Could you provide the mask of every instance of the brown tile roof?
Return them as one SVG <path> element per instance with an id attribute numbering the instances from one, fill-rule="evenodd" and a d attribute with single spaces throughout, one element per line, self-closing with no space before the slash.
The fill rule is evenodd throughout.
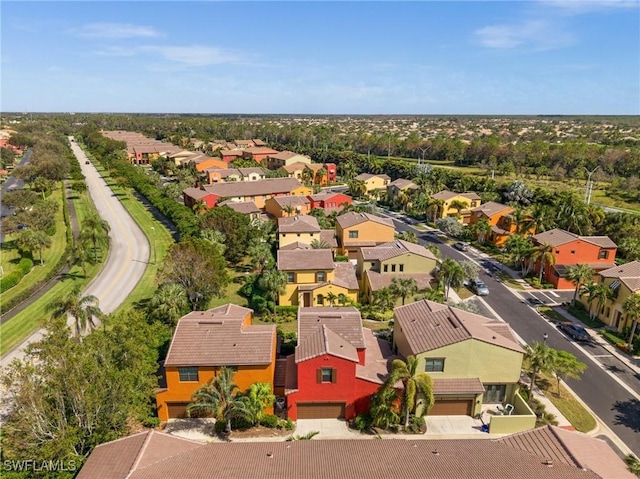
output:
<path id="1" fill-rule="evenodd" d="M 344 214 L 337 217 L 336 220 L 343 229 L 363 223 L 368 221 L 372 221 L 389 227 L 394 228 L 393 221 L 389 218 L 385 218 L 381 217 L 368 213 L 349 212 Z"/>
<path id="2" fill-rule="evenodd" d="M 322 192 L 324 193 L 320 193 L 309 195 L 309 197 L 314 201 L 326 201 L 334 197 L 339 195 L 344 196 L 350 196 L 344 193 L 335 192 L 331 193 L 326 193 Z"/>
<path id="3" fill-rule="evenodd" d="M 284 250 L 282 251 L 291 250 L 307 250 L 312 249 L 310 244 L 305 243 L 303 242 L 297 241 L 288 244 L 279 248 L 279 250 Z"/>
<path id="4" fill-rule="evenodd" d="M 284 388 L 286 384 L 286 380 L 287 358 L 277 359 L 276 361 L 274 373 L 274 387 L 280 387 Z"/>
<path id="5" fill-rule="evenodd" d="M 311 202 L 304 196 L 293 195 L 291 196 L 282 196 L 274 197 L 269 200 L 275 202 L 281 209 L 290 206 L 296 207 L 301 206 L 306 206 Z"/>
<path id="6" fill-rule="evenodd" d="M 198 188 L 191 187 L 184 190 L 183 189 L 183 194 L 187 196 L 196 200 L 198 200 L 210 195 L 211 193 L 205 190 Z"/>
<path id="7" fill-rule="evenodd" d="M 297 215 L 293 217 L 284 217 L 278 218 L 278 229 L 280 233 L 319 233 L 321 230 L 316 217 L 308 215 Z M 294 199 L 298 197 L 290 197 Z"/>
<path id="8" fill-rule="evenodd" d="M 461 378 L 441 379 L 433 378 L 434 388 L 434 394 L 467 394 L 476 393 L 474 394 L 484 393 L 484 386 L 479 378 Z"/>
<path id="9" fill-rule="evenodd" d="M 500 212 L 508 210 L 510 212 L 515 210 L 510 206 L 502 204 L 497 202 L 490 201 L 486 203 L 477 207 L 471 209 L 472 212 L 481 212 L 490 217 Z"/>
<path id="10" fill-rule="evenodd" d="M 329 230 L 321 230 L 320 233 L 320 240 L 325 242 L 330 245 L 329 246 L 333 248 L 337 247 L 337 239 L 335 235 L 335 230 L 331 229 Z"/>
<path id="11" fill-rule="evenodd" d="M 217 479 L 382 479 L 391 477 L 395 479 L 412 479 L 424 477 L 436 477 L 440 479 L 503 479 L 507 477 L 521 479 L 597 479 L 597 474 L 562 463 L 546 464 L 543 457 L 491 440 L 390 440 L 373 441 L 357 440 L 321 440 L 282 442 L 224 443 L 206 444 L 163 461 L 134 471 L 128 479 L 203 479 L 213 477 Z"/>
<path id="12" fill-rule="evenodd" d="M 367 328 L 362 329 L 366 346 L 365 353 L 365 360 L 364 365 L 358 364 L 356 367 L 356 377 L 362 379 L 379 384 L 383 384 L 391 368 L 391 364 L 394 359 L 399 358 L 399 356 L 393 355 L 390 343 L 381 339 L 377 338 L 371 330 Z"/>
<path id="13" fill-rule="evenodd" d="M 307 156 L 302 154 L 289 151 L 282 151 L 275 154 L 269 155 L 270 158 L 281 160 L 285 160 L 285 161 L 293 157 L 298 156 Z"/>
<path id="14" fill-rule="evenodd" d="M 425 273 L 380 273 L 370 270 L 366 270 L 364 274 L 368 277 L 368 280 L 373 292 L 390 286 L 394 278 L 400 279 L 401 278 L 410 278 L 415 280 L 420 290 L 431 288 L 431 283 L 434 278 L 431 274 Z"/>
<path id="15" fill-rule="evenodd" d="M 280 168 L 284 169 L 287 173 L 291 174 L 295 172 L 300 170 L 304 170 L 306 167 L 311 168 L 312 164 L 301 162 L 296 162 L 289 165 L 285 165 Z"/>
<path id="16" fill-rule="evenodd" d="M 362 321 L 360 313 L 355 307 L 301 307 L 298 311 L 298 341 L 300 345 L 310 336 L 316 333 L 317 330 L 324 325 L 348 342 L 357 349 L 365 348 L 365 343 L 362 329 Z"/>
<path id="17" fill-rule="evenodd" d="M 547 243 L 553 246 L 558 246 L 575 241 L 580 240 L 591 243 L 604 248 L 616 248 L 617 246 L 608 236 L 581 236 L 558 228 L 534 235 L 533 239 L 540 243 Z"/>
<path id="18" fill-rule="evenodd" d="M 246 168 L 238 168 L 238 170 L 244 177 L 248 176 L 253 173 L 256 173 L 262 176 L 266 175 L 265 174 L 265 172 L 262 168 L 256 167 L 248 167 Z"/>
<path id="19" fill-rule="evenodd" d="M 241 175 L 239 170 L 234 168 L 209 168 L 205 171 L 212 173 L 215 173 L 219 175 L 222 179 L 225 179 L 231 176 L 236 176 L 240 177 L 243 175 Z"/>
<path id="20" fill-rule="evenodd" d="M 283 250 L 279 250 L 277 256 L 277 269 L 281 271 L 326 270 L 334 270 L 333 255 L 330 249 L 313 249 L 311 250 L 295 250 L 291 251 Z"/>
<path id="21" fill-rule="evenodd" d="M 261 211 L 253 201 L 245 202 L 235 202 L 230 200 L 217 204 L 220 206 L 227 206 L 237 212 L 244 214 L 258 213 Z"/>
<path id="22" fill-rule="evenodd" d="M 271 148 L 265 147 L 260 147 L 252 146 L 254 147 L 243 148 L 243 151 L 248 153 L 262 155 L 267 155 L 276 154 L 279 152 L 278 151 Z"/>
<path id="23" fill-rule="evenodd" d="M 355 177 L 356 180 L 365 181 L 369 179 L 377 177 L 382 179 L 389 180 L 391 180 L 389 176 L 385 174 L 377 174 L 365 173 L 361 173 Z"/>
<path id="24" fill-rule="evenodd" d="M 461 193 L 453 192 L 448 190 L 444 190 L 434 194 L 430 196 L 431 198 L 444 201 L 448 200 L 457 196 L 462 196 L 468 199 L 473 200 L 477 200 L 481 199 L 479 195 L 474 192 L 469 192 Z"/>
<path id="25" fill-rule="evenodd" d="M 327 354 L 349 360 L 357 363 L 359 359 L 356 348 L 349 342 L 339 335 L 334 332 L 325 324 L 321 324 L 315 328 L 313 333 L 306 335 L 303 340 L 299 342 L 295 349 L 295 359 L 297 363 L 323 355 Z"/>
<path id="26" fill-rule="evenodd" d="M 352 290 L 359 290 L 355 267 L 351 262 L 347 261 L 348 262 L 334 262 L 334 279 L 333 283 L 339 286 Z"/>
<path id="27" fill-rule="evenodd" d="M 297 391 L 298 389 L 297 365 L 295 359 L 295 354 L 290 354 L 292 355 L 287 356 L 286 361 L 285 384 L 285 395 L 290 394 Z"/>
<path id="28" fill-rule="evenodd" d="M 419 187 L 412 181 L 407 179 L 399 178 L 389 184 L 389 186 L 394 186 L 400 189 L 410 188 L 412 189 L 416 189 Z"/>
<path id="29" fill-rule="evenodd" d="M 262 326 L 243 326 L 243 320 L 249 310 L 233 305 L 226 305 L 206 311 L 198 311 L 190 313 L 179 320 L 165 362 L 165 367 L 190 366 L 258 365 L 269 364 L 272 360 L 276 329 L 274 325 Z"/>
<path id="30" fill-rule="evenodd" d="M 599 271 L 599 274 L 604 277 L 620 279 L 632 292 L 640 291 L 640 261 L 633 261 L 622 265 Z"/>
<path id="31" fill-rule="evenodd" d="M 614 452 L 604 441 L 578 432 L 570 431 L 555 426 L 546 426 L 499 439 L 497 442 L 549 459 L 555 462 L 566 464 L 581 469 L 586 469 L 594 472 L 604 479 L 632 479 L 636 476 L 631 474 Z"/>
<path id="32" fill-rule="evenodd" d="M 125 479 L 130 472 L 148 467 L 191 450 L 203 447 L 203 443 L 152 430 L 148 430 L 97 446 L 93 451 L 77 476 L 78 479 Z"/>
<path id="33" fill-rule="evenodd" d="M 205 190 L 222 197 L 256 196 L 280 193 L 289 193 L 294 189 L 302 185 L 296 178 L 271 178 L 257 181 L 243 181 L 220 183 L 205 186 Z"/>
<path id="34" fill-rule="evenodd" d="M 411 253 L 437 261 L 437 259 L 434 254 L 422 245 L 412 243 L 401 240 L 394 240 L 394 241 L 378 245 L 374 247 L 364 248 L 361 250 L 364 260 L 385 260 Z"/>
<path id="35" fill-rule="evenodd" d="M 254 146 L 255 144 L 253 140 L 251 139 L 237 139 L 239 140 L 234 140 L 234 142 L 237 146 L 241 147 L 250 146 Z"/>
<path id="36" fill-rule="evenodd" d="M 523 353 L 524 351 L 515 338 L 507 324 L 445 305 L 426 300 L 422 300 L 408 305 L 396 307 L 394 310 L 397 324 L 402 328 L 412 354 L 417 354 L 436 349 L 470 339 L 478 340 L 501 347 Z"/>

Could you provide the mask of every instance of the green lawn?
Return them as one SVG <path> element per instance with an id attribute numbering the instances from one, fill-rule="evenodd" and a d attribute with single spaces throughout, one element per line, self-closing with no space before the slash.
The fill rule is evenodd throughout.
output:
<path id="1" fill-rule="evenodd" d="M 549 319 L 554 321 L 561 322 L 568 322 L 569 320 L 559 313 L 555 311 L 552 307 L 545 306 L 541 306 L 537 308 L 540 313 Z"/>
<path id="2" fill-rule="evenodd" d="M 3 275 L 7 275 L 11 273 L 16 269 L 21 257 L 21 256 L 15 244 L 16 234 L 5 234 L 5 240 L 0 247 L 0 265 L 2 268 Z"/>
<path id="3" fill-rule="evenodd" d="M 596 420 L 582 405 L 578 400 L 574 397 L 562 386 L 560 386 L 560 396 L 558 396 L 557 383 L 554 378 L 552 378 L 541 374 L 540 381 L 536 381 L 542 389 L 545 395 L 558 409 L 573 426 L 577 430 L 584 433 L 592 431 L 596 426 Z"/>
<path id="4" fill-rule="evenodd" d="M 212 308 L 230 303 L 245 307 L 249 306 L 248 305 L 247 299 L 237 293 L 243 284 L 242 281 L 243 274 L 237 274 L 232 280 L 226 289 L 225 295 L 221 297 L 214 297 L 209 303 L 209 308 Z"/>

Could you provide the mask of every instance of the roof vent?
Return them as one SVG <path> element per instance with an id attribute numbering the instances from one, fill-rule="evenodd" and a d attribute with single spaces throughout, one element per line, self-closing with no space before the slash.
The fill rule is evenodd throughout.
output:
<path id="1" fill-rule="evenodd" d="M 553 467 L 553 461 L 549 459 L 546 460 L 542 463 L 548 467 Z"/>
<path id="2" fill-rule="evenodd" d="M 436 449 L 437 450 L 433 450 L 432 453 L 434 455 L 439 456 L 439 454 L 440 454 L 438 450 Z"/>
<path id="3" fill-rule="evenodd" d="M 274 457 L 272 452 L 267 452 L 267 456 L 268 458 L 272 458 Z"/>
<path id="4" fill-rule="evenodd" d="M 460 327 L 460 326 L 459 322 L 455 319 L 449 316 L 447 316 L 447 318 L 451 325 L 456 329 Z"/>

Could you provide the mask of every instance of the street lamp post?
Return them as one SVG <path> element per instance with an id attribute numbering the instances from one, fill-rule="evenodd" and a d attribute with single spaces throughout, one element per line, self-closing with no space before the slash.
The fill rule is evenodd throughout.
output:
<path id="1" fill-rule="evenodd" d="M 591 177 L 595 171 L 599 168 L 599 164 L 592 170 L 588 170 L 586 167 L 584 168 L 588 175 L 585 194 L 585 200 L 584 200 L 586 204 L 590 204 L 591 195 L 593 187 L 593 183 L 591 179 Z"/>
<path id="2" fill-rule="evenodd" d="M 153 263 L 155 266 L 156 262 L 156 242 L 155 227 L 152 226 L 151 228 L 152 232 L 152 237 L 153 245 L 152 243 L 153 251 Z"/>

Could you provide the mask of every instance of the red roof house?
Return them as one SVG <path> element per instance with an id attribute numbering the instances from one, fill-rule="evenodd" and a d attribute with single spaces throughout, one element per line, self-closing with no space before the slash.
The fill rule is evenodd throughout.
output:
<path id="1" fill-rule="evenodd" d="M 309 195 L 308 198 L 311 202 L 310 209 L 316 208 L 325 210 L 327 214 L 334 211 L 339 212 L 347 205 L 351 205 L 353 201 L 351 197 L 342 193 L 317 193 L 319 194 Z"/>

